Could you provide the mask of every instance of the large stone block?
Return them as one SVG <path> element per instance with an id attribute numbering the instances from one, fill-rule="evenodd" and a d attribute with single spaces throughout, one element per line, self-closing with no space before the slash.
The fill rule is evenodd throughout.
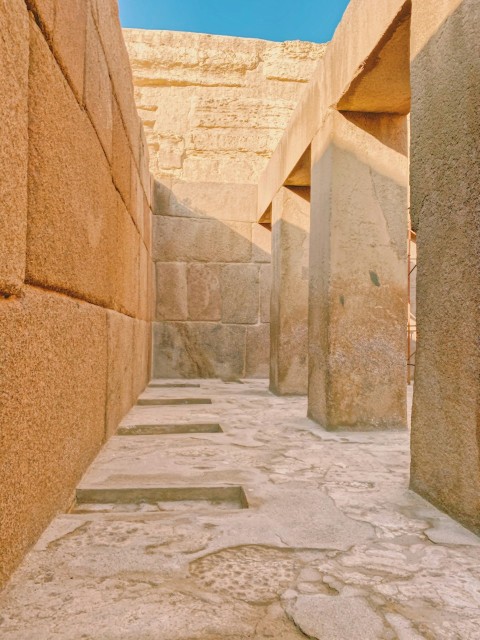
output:
<path id="1" fill-rule="evenodd" d="M 50 40 L 53 38 L 53 34 L 55 19 L 55 10 L 56 0 L 25 0 L 28 9 L 32 11 L 40 24 L 45 34 Z M 8 0 L 4 1 L 8 3 Z"/>
<path id="2" fill-rule="evenodd" d="M 262 264 L 260 267 L 260 323 L 269 323 L 270 321 L 271 298 L 272 280 L 272 269 L 271 264 Z"/>
<path id="3" fill-rule="evenodd" d="M 252 229 L 252 262 L 267 263 L 271 261 L 272 234 L 271 230 L 259 224 L 253 224 Z"/>
<path id="4" fill-rule="evenodd" d="M 271 336 L 270 389 L 277 394 L 306 394 L 308 385 L 308 313 L 309 287 L 308 283 L 310 208 L 310 191 L 309 187 L 299 188 L 290 188 L 282 187 L 272 203 L 272 265 L 271 310 L 270 324 Z"/>
<path id="5" fill-rule="evenodd" d="M 31 23 L 30 89 L 29 104 L 30 161 L 29 170 L 29 204 L 27 255 L 27 277 L 29 282 L 70 293 L 94 303 L 132 312 L 133 308 L 125 297 L 126 283 L 130 277 L 124 273 L 131 268 L 132 244 L 135 244 L 135 230 L 119 210 L 117 193 L 111 180 L 110 169 L 95 132 L 86 114 L 81 110 L 37 26 Z M 116 299 L 120 290 L 124 290 L 122 304 Z M 128 259 L 126 263 L 119 262 L 124 251 Z"/>
<path id="6" fill-rule="evenodd" d="M 0 93 L 0 172 L 2 177 L 0 183 L 0 292 L 7 294 L 17 293 L 22 289 L 25 273 L 26 238 L 27 224 L 27 177 L 28 155 L 28 75 L 29 53 L 29 24 L 27 10 L 22 0 L 0 0 L 0 28 L 2 35 L 0 39 L 0 75 L 2 82 Z"/>
<path id="7" fill-rule="evenodd" d="M 53 35 L 53 48 L 60 64 L 70 82 L 79 102 L 83 105 L 83 100 L 85 73 L 85 59 L 89 54 L 88 50 L 93 44 L 89 41 L 86 52 L 86 42 L 87 14 L 89 14 L 89 3 L 84 0 L 55 0 L 55 23 Z"/>
<path id="8" fill-rule="evenodd" d="M 106 439 L 114 434 L 120 421 L 128 411 L 134 402 L 133 377 L 137 375 L 133 370 L 134 361 L 132 357 L 134 353 L 134 328 L 135 320 L 125 315 L 112 311 L 107 311 L 108 362 L 108 374 L 106 408 Z"/>
<path id="9" fill-rule="evenodd" d="M 113 120 L 112 165 L 113 179 L 129 211 L 131 210 L 132 196 L 132 154 L 122 117 L 121 112 L 116 100 L 113 100 Z"/>
<path id="10" fill-rule="evenodd" d="M 112 110 L 112 91 L 108 67 L 96 27 L 91 13 L 89 11 L 87 25 L 85 75 L 85 104 L 107 157 L 111 162 L 112 156 L 113 115 Z M 119 134 L 117 127 L 114 134 Z"/>
<path id="11" fill-rule="evenodd" d="M 255 222 L 257 218 L 256 213 L 256 185 L 250 184 L 238 184 L 203 182 L 186 182 L 175 180 L 167 180 L 155 183 L 154 213 L 158 215 L 165 215 L 181 217 L 213 218 L 224 221 Z"/>
<path id="12" fill-rule="evenodd" d="M 216 324 L 212 323 L 191 322 L 169 323 L 154 323 L 154 363 L 153 376 L 161 378 L 215 378 L 234 379 L 242 377 L 245 371 L 246 326 Z"/>
<path id="13" fill-rule="evenodd" d="M 56 513 L 69 507 L 76 484 L 100 447 L 104 437 L 107 366 L 106 312 L 98 307 L 57 294 L 26 287 L 24 297 L 0 301 L 0 322 L 2 329 L 0 336 L 0 378 L 2 382 L 0 409 L 0 514 L 0 583 L 4 581 Z"/>
<path id="14" fill-rule="evenodd" d="M 270 332 L 268 324 L 260 324 L 247 327 L 246 349 L 246 366 L 245 377 L 250 378 L 268 378 L 269 374 L 270 342 Z"/>
<path id="15" fill-rule="evenodd" d="M 221 265 L 215 264 L 193 263 L 188 265 L 187 277 L 188 285 L 188 319 L 193 320 L 216 321 L 221 320 L 222 314 L 222 304 L 220 279 Z"/>
<path id="16" fill-rule="evenodd" d="M 257 324 L 259 316 L 259 266 L 254 264 L 228 264 L 223 266 L 221 273 L 222 323 L 248 324 Z"/>
<path id="17" fill-rule="evenodd" d="M 252 250 L 251 241 L 251 224 L 240 222 L 222 222 L 211 219 L 181 218 L 162 216 L 153 216 L 153 258 L 157 261 L 240 262 L 250 262 Z"/>
<path id="18" fill-rule="evenodd" d="M 151 363 L 152 341 L 152 323 L 141 320 L 135 320 L 134 325 L 134 337 L 133 362 L 132 370 L 133 372 L 133 402 L 136 402 L 139 395 L 143 392 L 151 377 Z"/>
<path id="19" fill-rule="evenodd" d="M 164 263 L 158 262 L 156 265 L 156 309 L 155 318 L 157 321 L 164 320 L 186 320 L 188 316 L 187 287 L 187 267 L 186 263 Z"/>
<path id="20" fill-rule="evenodd" d="M 412 65 L 411 164 L 411 195 L 412 217 L 417 233 L 417 318 L 418 336 L 412 421 L 412 447 L 411 487 L 480 535 L 480 227 L 479 222 L 480 200 L 480 104 L 478 98 L 480 83 L 480 25 L 477 2 L 473 0 L 439 2 L 413 2 L 412 26 L 415 34 Z"/>

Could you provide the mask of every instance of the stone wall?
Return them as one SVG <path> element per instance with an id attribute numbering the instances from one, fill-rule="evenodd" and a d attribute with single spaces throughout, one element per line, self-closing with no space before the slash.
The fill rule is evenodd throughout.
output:
<path id="1" fill-rule="evenodd" d="M 0 73 L 2 80 L 0 94 L 0 311 L 0 586 L 54 515 L 70 506 L 76 484 L 90 462 L 144 387 L 149 377 L 152 284 L 151 237 L 151 180 L 148 168 L 148 151 L 134 101 L 129 63 L 118 19 L 116 0 L 0 0 Z"/>
<path id="2" fill-rule="evenodd" d="M 270 231 L 257 223 L 256 206 L 258 177 L 276 146 L 305 86 L 324 51 L 325 46 L 302 42 L 277 43 L 258 40 L 160 31 L 124 30 L 133 70 L 136 102 L 145 127 L 151 158 L 151 169 L 155 177 L 153 257 L 156 263 L 157 300 L 154 330 L 154 375 L 161 377 L 217 377 L 228 378 L 268 376 L 269 363 L 270 251 Z"/>

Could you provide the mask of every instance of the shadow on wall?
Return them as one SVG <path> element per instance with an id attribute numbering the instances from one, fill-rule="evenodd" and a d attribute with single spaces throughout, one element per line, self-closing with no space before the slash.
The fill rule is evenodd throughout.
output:
<path id="1" fill-rule="evenodd" d="M 181 378 L 216 377 L 226 379 L 246 377 L 269 377 L 269 324 L 271 273 L 270 256 L 271 232 L 256 222 L 257 186 L 252 184 L 240 184 L 173 181 L 169 183 L 156 181 L 154 194 L 153 257 L 156 264 L 156 301 L 154 331 L 153 376 L 163 378 Z"/>

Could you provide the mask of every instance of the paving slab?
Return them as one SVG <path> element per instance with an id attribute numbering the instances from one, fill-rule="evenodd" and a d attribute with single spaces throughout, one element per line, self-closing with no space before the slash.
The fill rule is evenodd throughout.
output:
<path id="1" fill-rule="evenodd" d="M 209 397 L 212 405 L 135 406 L 122 422 L 120 431 L 139 425 L 185 425 L 185 433 L 112 436 L 81 481 L 77 511 L 57 516 L 0 596 L 0 637 L 4 640 L 295 640 L 310 638 L 321 640 L 477 640 L 480 636 L 480 540 L 408 489 L 409 435 L 401 432 L 329 433 L 306 418 L 306 398 L 272 396 L 265 380 L 226 382 L 215 380 L 191 380 L 200 387 L 148 387 L 142 399 Z M 224 433 L 188 432 L 188 424 L 219 423 Z M 156 381 L 152 384 L 182 384 L 186 381 Z M 245 495 L 245 505 L 234 498 Z"/>

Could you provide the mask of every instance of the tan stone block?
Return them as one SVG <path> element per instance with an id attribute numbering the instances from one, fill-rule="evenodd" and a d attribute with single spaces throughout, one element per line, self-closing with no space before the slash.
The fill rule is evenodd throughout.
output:
<path id="1" fill-rule="evenodd" d="M 246 326 L 225 325 L 213 323 L 191 322 L 182 322 L 176 323 L 162 322 L 154 324 L 154 377 L 167 378 L 197 378 L 201 377 L 212 378 L 236 379 L 244 376 L 245 365 L 244 360 L 245 354 Z"/>
<path id="2" fill-rule="evenodd" d="M 30 282 L 69 293 L 92 302 L 111 307 L 131 315 L 135 314 L 138 297 L 134 276 L 135 257 L 138 253 L 138 234 L 129 216 L 119 207 L 119 197 L 111 180 L 110 170 L 95 132 L 88 118 L 80 108 L 36 25 L 32 25 L 32 46 L 30 69 L 29 129 L 30 133 L 29 216 L 27 255 L 27 277 Z"/>
<path id="3" fill-rule="evenodd" d="M 187 289 L 187 265 L 184 263 L 168 263 L 156 262 L 156 312 L 155 316 L 156 320 L 186 320 L 188 316 Z"/>
<path id="4" fill-rule="evenodd" d="M 253 224 L 252 229 L 252 245 L 253 243 L 252 261 L 262 263 L 266 263 L 271 261 L 272 234 L 271 230 L 259 224 Z"/>
<path id="5" fill-rule="evenodd" d="M 188 285 L 188 319 L 193 320 L 216 321 L 221 320 L 222 312 L 222 304 L 220 284 L 220 277 L 221 265 L 213 264 L 194 263 L 188 265 L 187 277 Z"/>
<path id="6" fill-rule="evenodd" d="M 211 219 L 200 219 L 180 218 L 156 215 L 153 219 L 153 257 L 155 261 L 212 262 L 249 262 L 251 258 L 251 224 L 240 222 L 221 222 Z"/>
<path id="7" fill-rule="evenodd" d="M 260 323 L 269 323 L 270 321 L 271 293 L 272 285 L 272 268 L 270 264 L 262 264 L 260 267 Z"/>
<path id="8" fill-rule="evenodd" d="M 144 207 L 143 212 L 143 237 L 144 241 L 149 253 L 151 253 L 152 247 L 152 212 L 147 200 L 146 196 L 144 196 L 143 203 Z"/>
<path id="9" fill-rule="evenodd" d="M 130 213 L 142 238 L 144 238 L 144 206 L 145 196 L 141 182 L 134 160 L 132 155 L 131 162 L 131 196 Z"/>
<path id="10" fill-rule="evenodd" d="M 203 182 L 195 183 L 173 180 L 155 181 L 154 212 L 158 215 L 168 215 L 180 217 L 207 217 L 227 221 L 256 222 L 256 185 L 250 184 L 236 184 Z"/>
<path id="11" fill-rule="evenodd" d="M 232 162 L 232 154 L 227 152 L 223 153 L 214 153 L 208 152 L 187 154 L 183 162 L 181 174 L 182 179 L 192 182 L 205 182 L 248 183 L 257 184 L 259 174 L 265 169 L 270 154 L 261 155 L 250 151 L 240 151 L 235 154 L 235 162 Z M 155 156 L 153 156 L 152 169 L 155 175 Z"/>
<path id="12" fill-rule="evenodd" d="M 55 0 L 55 25 L 53 35 L 53 48 L 61 66 L 71 83 L 78 100 L 83 104 L 83 96 L 85 73 L 85 57 L 93 43 L 89 42 L 86 52 L 86 44 L 87 14 L 89 14 L 89 4 L 83 0 Z"/>
<path id="13" fill-rule="evenodd" d="M 213 127 L 235 128 L 240 127 L 249 127 L 255 130 L 262 129 L 272 129 L 283 130 L 293 112 L 296 103 L 291 100 L 268 98 L 262 96 L 248 97 L 238 93 L 223 95 L 229 90 L 224 90 L 221 97 L 203 94 L 199 96 L 191 124 L 195 127 L 202 127 L 207 131 Z"/>
<path id="14" fill-rule="evenodd" d="M 136 402 L 137 398 L 144 390 L 150 379 L 152 339 L 152 323 L 141 320 L 135 320 L 134 325 L 134 339 L 133 362 L 133 402 Z"/>
<path id="15" fill-rule="evenodd" d="M 106 439 L 114 434 L 121 420 L 133 404 L 133 376 L 134 376 L 132 355 L 134 351 L 134 328 L 135 320 L 125 315 L 111 311 L 107 311 L 108 361 L 107 401 L 106 406 Z"/>
<path id="16" fill-rule="evenodd" d="M 22 0 L 1 0 L 0 5 L 0 76 L 2 80 L 0 103 L 0 173 L 2 177 L 0 183 L 0 292 L 8 294 L 19 292 L 22 288 L 25 274 L 25 264 L 27 221 L 27 177 L 28 155 L 28 75 L 29 53 L 29 28 L 28 13 Z"/>
<path id="17" fill-rule="evenodd" d="M 114 181 L 127 207 L 130 212 L 132 199 L 132 154 L 119 107 L 115 99 L 113 102 L 113 131 L 112 154 L 112 169 Z"/>
<path id="18" fill-rule="evenodd" d="M 87 22 L 85 76 L 85 104 L 107 157 L 111 162 L 112 156 L 113 115 L 112 110 L 112 91 L 108 67 L 96 27 L 91 13 L 89 12 Z M 86 4 L 82 1 L 83 7 Z M 114 132 L 117 134 L 118 129 Z"/>
<path id="19" fill-rule="evenodd" d="M 269 374 L 270 344 L 270 329 L 268 324 L 260 324 L 247 327 L 246 349 L 246 370 L 245 377 L 250 378 L 268 378 Z"/>
<path id="20" fill-rule="evenodd" d="M 278 43 L 268 48 L 264 55 L 264 73 L 267 78 L 272 79 L 278 79 L 284 81 L 289 80 L 297 82 L 308 82 L 316 68 L 319 60 L 323 58 L 326 50 L 326 45 L 299 41 L 289 41 Z"/>
<path id="21" fill-rule="evenodd" d="M 2 382 L 2 400 L 0 404 L 0 513 L 0 583 L 5 580 L 56 513 L 69 509 L 76 485 L 101 446 L 104 436 L 107 369 L 106 311 L 95 306 L 57 294 L 25 287 L 25 297 L 0 301 L 0 323 L 2 330 L 0 337 L 0 378 Z"/>
<path id="22" fill-rule="evenodd" d="M 259 316 L 259 266 L 254 264 L 227 264 L 222 267 L 221 276 L 222 318 L 222 323 L 249 324 L 257 324 Z"/>

